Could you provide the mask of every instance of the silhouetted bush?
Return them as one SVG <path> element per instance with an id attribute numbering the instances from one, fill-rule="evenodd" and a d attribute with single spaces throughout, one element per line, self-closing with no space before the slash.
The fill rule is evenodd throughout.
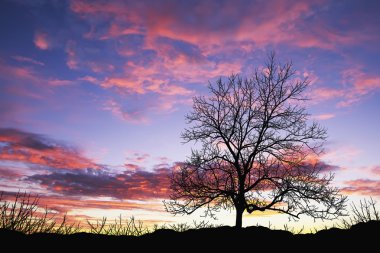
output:
<path id="1" fill-rule="evenodd" d="M 90 229 L 90 233 L 97 234 L 111 235 L 115 235 L 120 236 L 120 235 L 133 236 L 140 236 L 146 233 L 149 233 L 149 229 L 143 226 L 143 222 L 139 220 L 135 220 L 133 216 L 128 219 L 122 219 L 121 215 L 111 223 L 107 223 L 107 219 L 108 218 L 104 217 L 100 220 L 96 220 L 94 223 L 87 219 L 87 223 Z"/>
<path id="2" fill-rule="evenodd" d="M 359 204 L 351 203 L 351 214 L 348 218 L 342 219 L 338 225 L 338 227 L 345 229 L 349 229 L 350 228 L 354 225 L 359 223 L 373 221 L 380 221 L 380 217 L 379 212 L 376 207 L 376 201 L 374 201 L 371 197 L 370 199 L 366 199 L 360 200 Z"/>
<path id="3" fill-rule="evenodd" d="M 13 203 L 5 199 L 3 193 L 0 194 L 0 228 L 20 232 L 27 234 L 40 233 L 46 233 L 69 234 L 78 232 L 80 229 L 79 223 L 68 224 L 66 215 L 63 216 L 62 220 L 58 223 L 54 213 L 45 208 L 41 208 L 38 206 L 39 196 L 31 196 L 30 194 L 18 192 L 15 196 Z"/>

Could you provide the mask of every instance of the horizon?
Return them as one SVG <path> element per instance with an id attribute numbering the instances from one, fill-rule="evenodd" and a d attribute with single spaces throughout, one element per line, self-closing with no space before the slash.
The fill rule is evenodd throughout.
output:
<path id="1" fill-rule="evenodd" d="M 324 153 L 320 157 L 327 170 L 335 173 L 334 184 L 353 202 L 370 197 L 380 203 L 380 162 L 378 157 L 380 92 L 380 3 L 376 1 L 290 1 L 286 3 L 282 1 L 123 1 L 27 1 L 10 0 L 0 2 L 0 31 L 3 36 L 0 46 L 0 189 L 7 194 L 20 192 L 41 195 L 41 205 L 78 220 L 106 217 L 134 217 L 148 224 L 175 223 L 207 220 L 215 224 L 234 225 L 234 212 L 222 211 L 216 220 L 202 218 L 199 211 L 189 216 L 173 216 L 165 211 L 162 201 L 169 198 L 169 181 L 167 176 L 189 156 L 194 143 L 183 144 L 179 134 L 186 128 L 185 115 L 190 112 L 193 96 L 208 95 L 207 83 L 237 73 L 249 77 L 256 68 L 262 68 L 269 52 L 274 51 L 280 62 L 292 61 L 298 78 L 306 77 L 310 79 L 307 107 L 311 120 L 316 120 L 329 131 Z M 259 224 L 280 227 L 287 223 L 287 217 L 279 214 L 254 212 L 243 216 L 243 226 Z M 292 224 L 296 227 L 319 227 L 326 223 L 315 223 L 308 217 Z"/>

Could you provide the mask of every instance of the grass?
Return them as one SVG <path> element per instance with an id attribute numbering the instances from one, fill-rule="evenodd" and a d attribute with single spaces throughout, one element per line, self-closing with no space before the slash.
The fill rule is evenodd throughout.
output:
<path id="1" fill-rule="evenodd" d="M 133 216 L 124 220 L 121 215 L 117 218 L 113 220 L 109 220 L 105 217 L 97 220 L 87 220 L 87 226 L 83 226 L 79 223 L 68 223 L 66 214 L 62 217 L 57 217 L 55 213 L 45 208 L 38 207 L 39 197 L 20 192 L 15 195 L 13 202 L 5 199 L 3 193 L 0 194 L 0 229 L 4 229 L 21 232 L 26 234 L 41 233 L 71 234 L 79 232 L 87 232 L 95 234 L 112 235 L 140 236 L 144 234 L 153 232 L 160 229 L 170 229 L 179 232 L 183 232 L 192 229 L 212 228 L 217 226 L 204 221 L 198 222 L 195 221 L 191 224 L 187 223 L 183 223 L 155 225 L 151 228 L 146 227 L 141 220 L 136 220 Z M 351 211 L 351 215 L 346 218 L 340 220 L 334 227 L 345 229 L 349 229 L 353 225 L 362 222 L 366 222 L 374 220 L 380 221 L 379 211 L 376 208 L 376 202 L 371 198 L 362 200 L 359 204 L 352 203 L 350 207 Z M 294 234 L 299 234 L 304 232 L 303 228 L 298 230 L 289 227 L 285 223 L 283 230 L 288 231 Z M 270 223 L 269 229 L 274 229 Z M 328 227 L 323 228 L 328 230 Z"/>

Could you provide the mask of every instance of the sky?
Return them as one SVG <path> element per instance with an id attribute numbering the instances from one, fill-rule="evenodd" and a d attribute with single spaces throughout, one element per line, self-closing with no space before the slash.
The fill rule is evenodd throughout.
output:
<path id="1" fill-rule="evenodd" d="M 161 1 L 37 0 L 33 1 L 3 0 L 0 7 L 0 190 L 9 195 L 18 191 L 41 195 L 40 203 L 60 213 L 66 213 L 78 219 L 97 217 L 134 216 L 148 223 L 179 222 L 204 219 L 197 213 L 191 216 L 174 216 L 165 212 L 162 201 L 169 198 L 169 181 L 167 176 L 190 155 L 192 144 L 183 144 L 179 134 L 186 128 L 185 116 L 191 109 L 192 97 L 208 94 L 207 85 L 219 77 L 237 73 L 248 76 L 263 65 L 269 52 L 274 52 L 281 62 L 292 61 L 299 77 L 310 78 L 307 107 L 312 118 L 328 129 L 328 139 L 321 159 L 334 168 L 335 177 L 334 184 L 353 201 L 370 197 L 380 201 L 380 163 L 378 143 L 380 139 L 380 14 L 380 2 L 375 0 L 358 0 L 336 1 L 330 0 L 290 1 Z M 283 222 L 277 214 L 246 214 L 243 225 L 272 221 L 276 224 Z M 218 223 L 234 225 L 234 213 L 221 213 Z"/>

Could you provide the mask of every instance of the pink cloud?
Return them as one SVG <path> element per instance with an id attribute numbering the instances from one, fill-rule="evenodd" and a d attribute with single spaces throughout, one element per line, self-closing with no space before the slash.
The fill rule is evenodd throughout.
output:
<path id="1" fill-rule="evenodd" d="M 350 106 L 362 100 L 372 93 L 380 90 L 380 76 L 376 75 L 367 74 L 359 66 L 351 68 L 342 71 L 343 84 L 349 87 L 344 89 L 345 92 L 344 99 L 338 103 L 338 107 L 345 107 Z"/>
<path id="2" fill-rule="evenodd" d="M 141 110 L 124 110 L 121 106 L 120 104 L 113 100 L 108 100 L 104 106 L 104 109 L 107 110 L 111 111 L 114 115 L 121 119 L 133 124 L 145 124 L 149 122 L 149 121 Z"/>
<path id="3" fill-rule="evenodd" d="M 109 39 L 117 37 L 122 36 L 133 34 L 143 34 L 144 30 L 144 28 L 138 25 L 132 24 L 129 26 L 123 26 L 116 23 L 112 23 L 109 28 L 107 34 L 106 34 L 99 38 L 102 40 Z"/>
<path id="4" fill-rule="evenodd" d="M 140 169 L 140 166 L 135 164 L 127 163 L 128 164 L 124 164 L 124 166 L 127 170 L 136 171 L 139 167 Z"/>
<path id="5" fill-rule="evenodd" d="M 67 169 L 71 169 L 100 168 L 100 166 L 94 163 L 92 160 L 82 156 L 80 151 L 74 148 L 71 148 L 40 135 L 22 131 L 20 130 L 9 128 L 0 128 L 0 142 L 7 144 L 0 149 L 0 160 L 7 161 L 21 162 L 27 164 L 31 164 L 60 169 L 62 168 Z"/>
<path id="6" fill-rule="evenodd" d="M 128 150 L 126 153 L 126 159 L 128 163 L 135 163 L 140 164 L 146 161 L 150 158 L 150 155 L 147 153 L 140 152 L 131 150 Z"/>
<path id="7" fill-rule="evenodd" d="M 27 67 L 18 67 L 7 64 L 3 61 L 0 58 L 0 73 L 3 79 L 4 78 L 8 78 L 12 79 L 16 78 L 21 79 L 25 79 L 32 80 L 32 81 L 37 79 L 34 72 L 31 68 Z"/>
<path id="8" fill-rule="evenodd" d="M 365 77 L 362 79 L 357 79 L 354 85 L 356 89 L 362 91 L 366 93 L 368 91 L 375 89 L 379 89 L 380 87 L 380 77 Z"/>
<path id="9" fill-rule="evenodd" d="M 380 176 L 380 166 L 376 166 L 372 168 L 371 171 L 372 173 L 378 176 Z"/>
<path id="10" fill-rule="evenodd" d="M 129 77 L 122 78 L 110 77 L 111 78 L 107 78 L 102 82 L 101 86 L 105 88 L 115 87 L 122 88 L 127 91 L 132 93 L 143 94 L 147 91 L 142 87 L 142 83 L 137 81 L 133 80 Z"/>
<path id="11" fill-rule="evenodd" d="M 48 81 L 49 85 L 54 86 L 64 86 L 71 85 L 75 82 L 71 80 L 52 79 Z"/>
<path id="12" fill-rule="evenodd" d="M 321 114 L 312 116 L 312 118 L 313 118 L 317 120 L 326 120 L 331 119 L 335 117 L 335 114 L 328 113 L 326 114 Z"/>
<path id="13" fill-rule="evenodd" d="M 219 3 L 203 2 L 195 4 L 168 2 L 143 3 L 139 4 L 116 1 L 109 2 L 80 0 L 69 3 L 71 11 L 90 24 L 90 31 L 86 33 L 88 38 L 102 40 L 116 40 L 116 53 L 126 61 L 122 73 L 115 73 L 115 66 L 97 66 L 94 62 L 86 64 L 94 73 L 104 73 L 105 77 L 101 80 L 86 80 L 107 89 L 113 88 L 121 95 L 138 95 L 142 98 L 148 97 L 153 93 L 158 94 L 151 103 L 164 112 L 172 112 L 178 104 L 195 94 L 195 90 L 190 89 L 185 83 L 199 83 L 206 84 L 208 80 L 224 75 L 242 72 L 244 64 L 241 59 L 216 59 L 216 55 L 227 55 L 231 53 L 246 53 L 269 45 L 284 44 L 300 47 L 314 47 L 333 50 L 338 46 L 356 43 L 363 38 L 349 36 L 352 31 L 341 31 L 328 24 L 329 21 L 320 19 L 316 14 L 324 5 L 323 1 L 293 2 L 286 3 L 282 1 L 251 3 L 239 3 L 223 2 Z M 312 97 L 314 102 L 318 103 L 329 100 L 334 100 L 338 107 L 348 106 L 362 99 L 364 95 L 357 98 L 353 95 L 356 91 L 363 95 L 368 89 L 377 89 L 378 79 L 374 78 L 361 80 L 361 83 L 353 84 L 348 88 L 340 88 L 318 87 L 314 85 L 318 78 L 311 70 L 303 74 L 309 77 L 313 85 Z M 122 119 L 132 122 L 146 122 L 146 115 L 143 109 L 126 110 L 126 108 L 113 102 L 108 104 L 106 108 Z M 332 119 L 332 114 L 316 115 L 321 120 Z M 193 13 L 194 19 L 186 19 L 188 12 Z M 218 9 L 218 12 L 213 12 L 210 19 L 210 10 Z M 170 95 L 175 97 L 165 101 Z M 310 17 L 310 22 L 304 20 Z M 183 95 L 183 100 L 177 97 Z M 305 23 L 310 24 L 306 28 Z"/>
<path id="14" fill-rule="evenodd" d="M 41 50 L 46 50 L 50 48 L 51 46 L 50 41 L 49 43 L 48 35 L 46 33 L 40 32 L 36 32 L 34 38 L 34 42 L 35 46 Z"/>
<path id="15" fill-rule="evenodd" d="M 319 88 L 314 88 L 310 93 L 311 98 L 312 96 L 313 101 L 320 102 L 332 99 L 338 99 L 345 96 L 345 91 L 342 89 L 331 88 L 325 87 L 317 87 Z"/>
<path id="16" fill-rule="evenodd" d="M 78 79 L 78 80 L 82 81 L 86 81 L 94 84 L 100 84 L 101 82 L 96 78 L 92 76 L 85 76 Z"/>
<path id="17" fill-rule="evenodd" d="M 367 196 L 380 197 L 380 180 L 360 179 L 356 179 L 358 180 L 352 180 L 344 182 L 347 186 L 343 188 L 342 187 L 342 192 L 347 194 L 354 195 L 360 195 Z"/>
<path id="18" fill-rule="evenodd" d="M 170 73 L 170 67 L 165 64 L 157 61 L 152 63 L 149 67 L 142 66 L 129 62 L 124 66 L 125 71 L 124 75 L 120 77 L 107 77 L 101 84 L 102 87 L 107 88 L 115 87 L 120 88 L 129 93 L 142 94 L 146 94 L 147 92 L 151 92 L 160 94 L 165 95 L 176 95 L 187 96 L 192 94 L 194 92 L 182 86 L 174 84 L 170 84 L 170 77 L 174 75 L 174 73 Z"/>
<path id="19" fill-rule="evenodd" d="M 92 72 L 97 73 L 109 73 L 115 70 L 115 66 L 111 64 L 100 62 L 92 61 L 88 61 L 90 62 L 86 62 L 86 66 L 87 64 L 89 68 L 90 68 Z"/>
<path id="20" fill-rule="evenodd" d="M 39 61 L 36 60 L 28 57 L 26 57 L 15 55 L 17 56 L 12 56 L 12 58 L 20 62 L 24 62 L 29 63 L 36 65 L 42 66 L 46 65 L 43 62 Z"/>
<path id="21" fill-rule="evenodd" d="M 314 86 L 309 95 L 312 99 L 312 101 L 318 103 L 330 100 L 337 100 L 336 106 L 338 107 L 346 107 L 351 106 L 361 101 L 365 98 L 372 93 L 380 90 L 380 76 L 376 75 L 367 74 L 359 67 L 355 67 L 346 69 L 341 72 L 342 78 L 342 87 L 338 88 L 318 87 Z"/>
<path id="22" fill-rule="evenodd" d="M 321 159 L 331 164 L 338 164 L 351 163 L 357 158 L 361 155 L 362 152 L 363 151 L 354 146 L 339 146 L 337 147 L 331 148 L 331 149 L 322 154 Z"/>
<path id="23" fill-rule="evenodd" d="M 67 43 L 66 50 L 67 56 L 67 60 L 66 62 L 67 66 L 71 69 L 78 69 L 78 62 L 76 53 L 75 49 L 76 45 L 74 41 L 70 41 Z"/>
<path id="24" fill-rule="evenodd" d="M 70 85 L 74 84 L 78 80 L 70 80 L 66 79 L 52 78 L 44 76 L 37 72 L 30 66 L 27 67 L 23 66 L 13 66 L 6 63 L 0 59 L 0 71 L 1 77 L 14 84 L 6 86 L 7 92 L 20 96 L 26 96 L 31 97 L 37 99 L 43 99 L 45 94 L 52 90 L 46 87 L 53 87 Z"/>
<path id="25" fill-rule="evenodd" d="M 317 47 L 330 49 L 338 45 L 356 42 L 351 36 L 335 30 L 328 29 L 322 20 L 316 19 L 312 26 L 302 27 L 302 19 L 306 16 L 314 16 L 313 7 L 320 6 L 324 3 L 320 1 L 297 2 L 297 3 L 279 1 L 261 2 L 240 2 L 235 3 L 229 2 L 219 3 L 205 2 L 189 5 L 170 2 L 156 2 L 156 4 L 144 4 L 134 5 L 133 3 L 127 4 L 121 1 L 108 2 L 90 1 L 71 1 L 71 11 L 84 18 L 91 19 L 96 15 L 100 19 L 111 21 L 108 32 L 99 38 L 106 39 L 132 34 L 144 34 L 148 43 L 159 37 L 163 37 L 187 42 L 198 46 L 203 50 L 208 52 L 218 48 L 222 50 L 226 44 L 221 41 L 239 43 L 249 41 L 261 46 L 279 43 L 286 43 L 302 47 Z M 195 16 L 195 20 L 188 20 L 184 18 L 189 11 Z M 218 9 L 218 11 L 210 14 L 210 10 Z M 244 5 L 244 9 L 238 7 Z"/>

